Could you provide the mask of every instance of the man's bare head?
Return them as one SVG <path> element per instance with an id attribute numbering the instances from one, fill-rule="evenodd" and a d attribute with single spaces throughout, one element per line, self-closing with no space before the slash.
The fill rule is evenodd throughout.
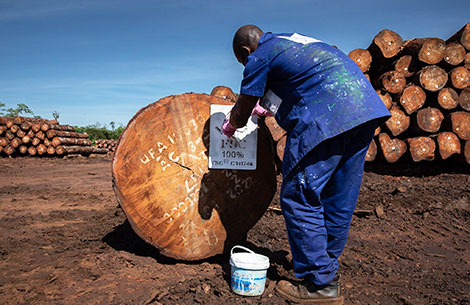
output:
<path id="1" fill-rule="evenodd" d="M 237 59 L 241 64 L 245 65 L 249 55 L 256 50 L 258 43 L 260 38 L 263 33 L 261 29 L 254 25 L 245 25 L 238 29 L 234 36 L 233 41 L 233 50 L 235 55 Z"/>

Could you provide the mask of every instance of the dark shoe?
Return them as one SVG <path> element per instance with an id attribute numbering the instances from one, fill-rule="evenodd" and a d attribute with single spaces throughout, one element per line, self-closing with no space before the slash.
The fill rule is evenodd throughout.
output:
<path id="1" fill-rule="evenodd" d="M 295 285 L 287 281 L 283 280 L 278 282 L 276 286 L 276 290 L 278 294 L 289 300 L 300 303 L 309 304 L 343 304 L 344 299 L 340 291 L 340 285 L 338 281 L 333 281 L 329 284 L 325 286 L 319 287 L 315 285 L 309 281 L 305 281 L 297 285 Z"/>

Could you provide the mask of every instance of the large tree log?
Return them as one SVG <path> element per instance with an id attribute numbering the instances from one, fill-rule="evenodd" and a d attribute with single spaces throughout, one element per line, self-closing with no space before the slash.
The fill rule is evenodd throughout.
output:
<path id="1" fill-rule="evenodd" d="M 442 108 L 448 110 L 454 109 L 458 106 L 459 102 L 458 101 L 459 95 L 454 89 L 449 87 L 450 88 L 444 88 L 439 91 L 437 99 L 438 105 Z"/>
<path id="2" fill-rule="evenodd" d="M 402 92 L 406 85 L 406 80 L 402 74 L 396 71 L 389 71 L 381 75 L 378 81 L 379 83 L 380 88 L 382 88 L 386 91 L 390 93 L 396 94 Z"/>
<path id="3" fill-rule="evenodd" d="M 459 43 L 450 43 L 446 45 L 446 47 L 444 55 L 444 61 L 450 65 L 453 66 L 459 65 L 461 63 L 465 60 L 466 52 L 465 48 Z"/>
<path id="4" fill-rule="evenodd" d="M 459 94 L 458 102 L 462 108 L 466 110 L 466 111 L 470 111 L 470 87 L 461 91 L 460 96 Z"/>
<path id="5" fill-rule="evenodd" d="M 86 133 L 82 133 L 67 131 L 55 130 L 51 129 L 46 132 L 47 138 L 52 139 L 55 137 L 60 137 L 79 138 L 88 138 L 88 134 Z"/>
<path id="6" fill-rule="evenodd" d="M 416 72 L 417 66 L 416 62 L 411 55 L 402 55 L 394 64 L 394 70 L 400 73 L 405 77 L 409 77 L 415 74 Z"/>
<path id="7" fill-rule="evenodd" d="M 469 87 L 470 87 L 470 71 L 465 68 L 465 67 L 461 66 L 456 68 L 452 70 L 450 74 L 451 76 L 451 81 L 453 86 L 458 89 L 463 89 Z"/>
<path id="8" fill-rule="evenodd" d="M 40 131 L 41 129 L 41 123 L 35 122 L 37 123 L 33 123 L 31 129 L 36 133 Z"/>
<path id="9" fill-rule="evenodd" d="M 12 130 L 7 130 L 5 133 L 5 137 L 9 140 L 13 140 L 11 139 L 15 138 L 15 134 L 12 132 L 10 131 Z"/>
<path id="10" fill-rule="evenodd" d="M 26 135 L 21 138 L 22 142 L 22 143 L 27 144 L 31 141 L 31 138 L 27 135 Z"/>
<path id="11" fill-rule="evenodd" d="M 392 134 L 394 136 L 396 136 L 402 133 L 407 130 L 410 124 L 410 119 L 400 108 L 396 106 L 392 106 L 389 110 L 391 114 L 391 116 L 385 123 L 386 126 Z"/>
<path id="12" fill-rule="evenodd" d="M 452 127 L 453 132 L 457 134 L 460 139 L 465 140 L 470 140 L 470 112 L 458 111 L 457 112 L 453 112 L 450 116 Z"/>
<path id="13" fill-rule="evenodd" d="M 445 70 L 435 65 L 431 65 L 424 68 L 419 72 L 419 81 L 422 87 L 427 90 L 433 92 L 441 90 L 446 84 L 448 80 L 448 75 Z"/>
<path id="14" fill-rule="evenodd" d="M 470 52 L 468 52 L 465 57 L 464 63 L 464 67 L 469 70 L 470 70 Z"/>
<path id="15" fill-rule="evenodd" d="M 92 144 L 91 140 L 86 139 L 82 138 L 72 138 L 58 137 L 54 137 L 51 142 L 52 144 L 52 146 L 56 147 L 60 145 L 72 145 L 87 146 L 91 146 Z"/>
<path id="16" fill-rule="evenodd" d="M 369 69 L 372 61 L 372 57 L 369 51 L 364 49 L 356 49 L 351 51 L 348 55 L 359 67 L 363 73 L 367 72 Z"/>
<path id="17" fill-rule="evenodd" d="M 459 139 L 457 135 L 452 132 L 441 132 L 437 137 L 437 144 L 439 150 L 439 154 L 443 160 L 444 160 L 450 157 L 451 155 L 456 154 L 460 154 L 461 150 L 461 144 Z"/>
<path id="18" fill-rule="evenodd" d="M 388 134 L 384 133 L 380 133 L 378 137 L 379 142 L 382 154 L 386 161 L 390 163 L 393 163 L 399 160 L 403 154 L 407 151 L 407 147 L 405 142 L 397 138 L 391 139 Z"/>
<path id="19" fill-rule="evenodd" d="M 426 100 L 426 94 L 422 88 L 416 85 L 410 84 L 405 88 L 400 97 L 399 101 L 402 106 L 405 110 L 408 115 L 412 113 L 421 108 L 424 104 Z"/>
<path id="20" fill-rule="evenodd" d="M 60 145 L 56 147 L 55 146 L 55 150 L 56 154 L 60 155 L 69 154 L 86 154 L 84 155 L 93 154 L 105 154 L 109 151 L 107 149 L 99 148 L 92 146 L 72 146 Z"/>
<path id="21" fill-rule="evenodd" d="M 234 103 L 237 101 L 237 95 L 233 92 L 231 88 L 224 86 L 217 86 L 212 89 L 211 94 L 213 96 L 215 96 L 231 102 Z"/>
<path id="22" fill-rule="evenodd" d="M 276 178 L 273 149 L 267 127 L 259 119 L 257 169 L 252 171 L 234 170 L 208 170 L 208 161 L 210 104 L 233 104 L 215 97 L 203 94 L 184 94 L 164 98 L 140 110 L 129 123 L 123 132 L 112 162 L 113 184 L 118 200 L 137 234 L 146 241 L 160 249 L 161 253 L 171 257 L 188 260 L 202 259 L 228 250 L 245 235 L 264 213 L 273 198 L 276 188 Z"/>
<path id="23" fill-rule="evenodd" d="M 462 44 L 467 50 L 470 50 L 470 22 L 465 25 L 455 34 L 450 38 L 446 41 L 449 42 L 458 42 Z"/>
<path id="24" fill-rule="evenodd" d="M 49 146 L 48 148 L 47 146 L 47 154 L 50 155 L 54 155 L 55 153 L 55 148 L 53 146 Z"/>
<path id="25" fill-rule="evenodd" d="M 441 127 L 442 121 L 445 119 L 442 113 L 439 109 L 431 107 L 427 107 L 419 110 L 416 115 L 415 121 L 413 121 L 413 129 L 421 132 L 430 133 L 434 133 L 438 131 Z"/>
<path id="26" fill-rule="evenodd" d="M 31 129 L 32 125 L 32 123 L 30 122 L 26 122 L 26 121 L 22 123 L 21 124 L 20 126 L 22 130 L 27 131 L 30 129 Z"/>
<path id="27" fill-rule="evenodd" d="M 416 137 L 407 139 L 409 146 L 409 150 L 412 158 L 414 162 L 424 161 L 422 160 L 430 161 L 434 160 L 435 156 L 436 143 L 430 137 L 426 137 Z"/>

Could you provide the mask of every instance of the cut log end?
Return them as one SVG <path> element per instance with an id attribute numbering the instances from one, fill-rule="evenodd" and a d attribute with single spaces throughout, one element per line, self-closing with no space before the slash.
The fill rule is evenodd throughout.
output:
<path id="1" fill-rule="evenodd" d="M 450 88 L 444 88 L 440 90 L 438 96 L 437 100 L 440 107 L 447 110 L 455 109 L 458 105 L 459 103 L 458 98 L 459 100 L 459 96 L 458 94 L 454 89 L 449 87 Z"/>
<path id="2" fill-rule="evenodd" d="M 427 161 L 431 161 L 435 159 L 435 153 L 436 145 L 433 139 L 429 137 L 417 137 L 413 138 L 406 139 L 409 145 L 409 150 L 412 158 L 414 162 Z"/>
<path id="3" fill-rule="evenodd" d="M 444 117 L 441 111 L 437 108 L 427 107 L 418 111 L 416 116 L 417 124 L 420 129 L 425 132 L 433 133 L 438 132 L 440 128 Z"/>
<path id="4" fill-rule="evenodd" d="M 358 66 L 361 70 L 364 73 L 368 71 L 370 67 L 372 61 L 372 57 L 369 51 L 364 49 L 356 49 L 351 51 L 348 55 Z"/>
<path id="5" fill-rule="evenodd" d="M 439 154 L 443 160 L 448 159 L 451 155 L 456 154 L 460 154 L 461 150 L 461 144 L 459 139 L 457 135 L 452 132 L 443 132 L 438 135 L 437 139 Z"/>
<path id="6" fill-rule="evenodd" d="M 384 133 L 380 133 L 378 137 L 379 142 L 380 146 L 383 156 L 388 163 L 393 163 L 399 160 L 407 150 L 407 147 L 405 142 L 397 138 L 391 139 L 388 134 Z"/>
<path id="7" fill-rule="evenodd" d="M 406 87 L 403 92 L 399 100 L 400 103 L 405 110 L 408 115 L 416 111 L 421 108 L 424 104 L 426 100 L 426 94 L 422 88 L 418 86 L 410 84 Z"/>
<path id="8" fill-rule="evenodd" d="M 404 76 L 400 73 L 396 71 L 390 71 L 385 73 L 378 79 L 382 88 L 386 91 L 390 93 L 396 94 L 402 92 L 406 85 L 406 80 Z"/>
<path id="9" fill-rule="evenodd" d="M 380 50 L 384 58 L 389 58 L 393 57 L 399 53 L 403 45 L 403 41 L 400 35 L 388 29 L 385 29 L 381 31 L 374 37 L 373 42 Z"/>
<path id="10" fill-rule="evenodd" d="M 396 106 L 392 106 L 390 109 L 391 117 L 387 120 L 385 124 L 388 129 L 389 129 L 393 136 L 396 136 L 402 133 L 408 129 L 410 124 L 410 119 L 400 108 Z"/>
<path id="11" fill-rule="evenodd" d="M 465 48 L 459 43 L 450 43 L 446 45 L 446 47 L 444 55 L 444 61 L 453 66 L 459 65 L 461 63 L 465 60 L 466 52 Z"/>
<path id="12" fill-rule="evenodd" d="M 448 75 L 445 70 L 441 68 L 434 65 L 426 67 L 420 71 L 419 76 L 419 80 L 422 87 L 427 90 L 433 92 L 441 90 L 446 84 L 448 80 Z"/>
<path id="13" fill-rule="evenodd" d="M 461 111 L 452 112 L 450 116 L 452 127 L 453 132 L 458 135 L 459 138 L 463 140 L 470 140 L 470 113 L 468 112 Z"/>

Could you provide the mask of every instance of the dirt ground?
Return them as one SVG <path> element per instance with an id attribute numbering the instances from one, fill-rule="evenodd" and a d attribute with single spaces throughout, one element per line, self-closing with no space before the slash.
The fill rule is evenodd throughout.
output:
<path id="1" fill-rule="evenodd" d="M 161 256 L 156 249 L 143 242 L 132 230 L 117 202 L 111 186 L 111 157 L 77 157 L 65 159 L 0 158 L 0 304 L 289 304 L 274 292 L 275 282 L 281 279 L 294 279 L 283 217 L 277 210 L 279 199 L 277 194 L 268 211 L 249 233 L 245 245 L 269 257 L 271 262 L 265 293 L 259 297 L 241 297 L 231 293 L 229 281 L 230 271 L 228 254 L 196 262 L 181 262 Z M 400 166 L 381 164 L 367 166 L 356 212 L 352 224 L 349 241 L 340 261 L 341 281 L 346 304 L 470 304 L 470 170 L 468 166 L 431 163 L 414 165 L 404 164 Z"/>

